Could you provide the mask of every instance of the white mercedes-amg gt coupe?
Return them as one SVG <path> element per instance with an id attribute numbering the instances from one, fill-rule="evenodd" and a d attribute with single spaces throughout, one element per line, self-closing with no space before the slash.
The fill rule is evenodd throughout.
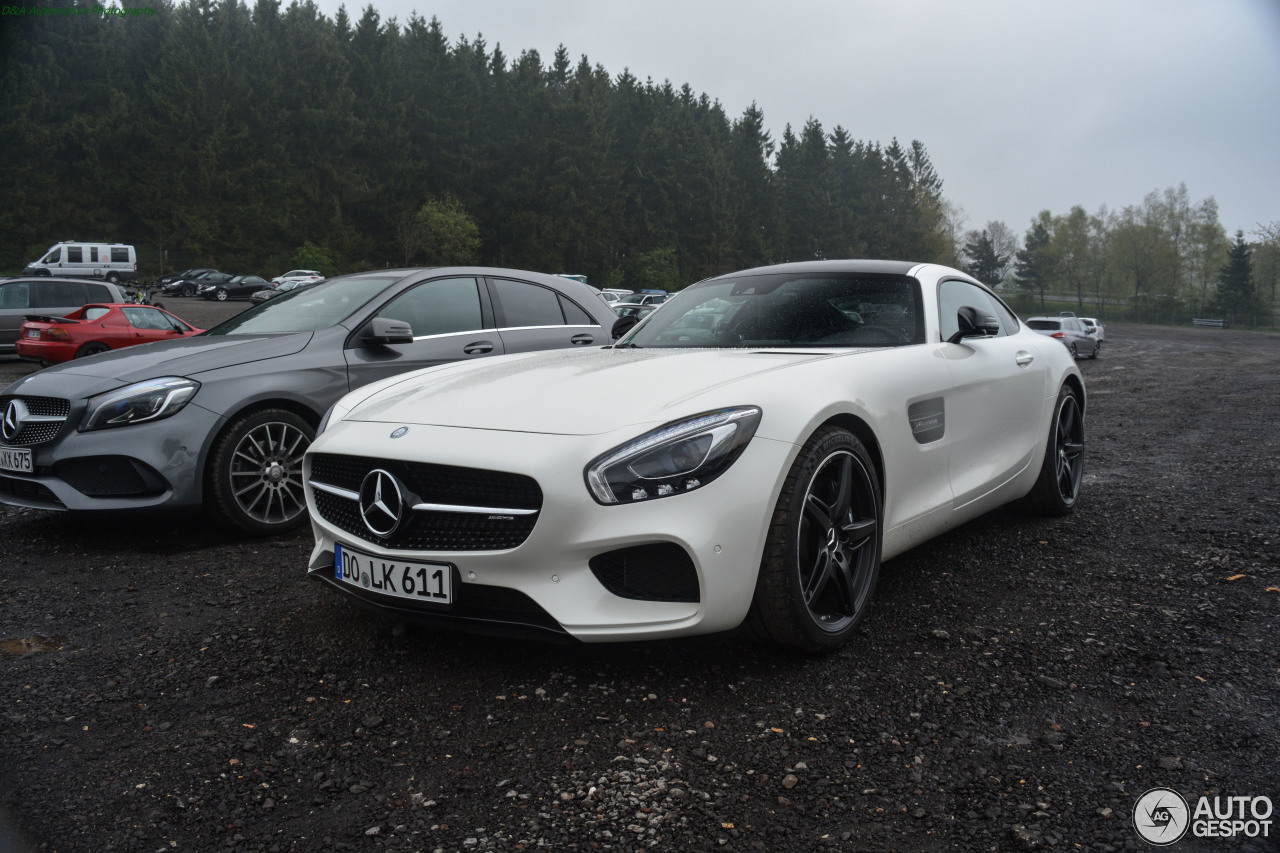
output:
<path id="1" fill-rule="evenodd" d="M 765 267 L 713 278 L 687 287 L 609 347 L 520 354 L 439 366 L 390 378 L 346 395 L 330 410 L 304 460 L 305 490 L 316 539 L 308 574 L 393 619 L 496 631 L 531 631 L 595 642 L 672 637 L 745 628 L 753 637 L 809 651 L 833 649 L 848 639 L 866 612 L 883 561 L 1002 504 L 1020 500 L 1034 512 L 1060 516 L 1073 510 L 1081 486 L 1086 398 L 1082 376 L 1062 344 L 1028 329 L 987 287 L 959 271 L 935 265 L 879 261 L 821 261 Z"/>

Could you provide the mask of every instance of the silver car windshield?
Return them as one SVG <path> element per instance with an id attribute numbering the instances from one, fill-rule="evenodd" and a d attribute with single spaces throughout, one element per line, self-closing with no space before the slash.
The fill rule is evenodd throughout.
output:
<path id="1" fill-rule="evenodd" d="M 403 277 L 402 273 L 395 276 L 355 276 L 337 279 L 303 289 L 294 290 L 264 302 L 226 321 L 205 333 L 210 336 L 275 334 L 321 330 L 338 324 Z"/>
<path id="2" fill-rule="evenodd" d="M 923 307 L 918 281 L 905 275 L 807 274 L 775 274 L 715 280 L 692 286 L 670 299 L 618 343 L 618 347 L 669 348 L 720 347 L 783 348 L 876 347 L 918 344 L 924 341 Z"/>

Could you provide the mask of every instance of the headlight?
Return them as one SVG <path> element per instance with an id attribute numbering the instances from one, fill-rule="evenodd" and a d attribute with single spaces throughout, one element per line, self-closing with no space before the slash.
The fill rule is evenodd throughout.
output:
<path id="1" fill-rule="evenodd" d="M 179 412 L 201 387 L 199 383 L 190 379 L 178 377 L 163 377 L 134 384 L 90 399 L 87 413 L 80 427 L 81 431 L 107 429 L 163 419 Z"/>
<path id="2" fill-rule="evenodd" d="M 719 476 L 736 460 L 755 433 L 762 411 L 753 405 L 714 411 L 667 424 L 603 454 L 590 463 L 584 473 L 588 487 L 596 501 L 602 504 L 628 503 L 689 492 L 710 483 Z"/>

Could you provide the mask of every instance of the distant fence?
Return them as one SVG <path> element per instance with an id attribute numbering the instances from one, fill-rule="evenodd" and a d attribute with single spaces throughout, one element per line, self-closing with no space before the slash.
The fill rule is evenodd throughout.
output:
<path id="1" fill-rule="evenodd" d="M 1195 327 L 1208 327 L 1225 328 L 1227 324 L 1225 320 L 1221 319 L 1214 319 L 1192 318 L 1192 325 Z"/>

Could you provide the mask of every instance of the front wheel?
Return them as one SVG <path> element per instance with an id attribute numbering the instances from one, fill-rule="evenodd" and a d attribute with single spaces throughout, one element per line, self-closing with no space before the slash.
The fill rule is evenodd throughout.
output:
<path id="1" fill-rule="evenodd" d="M 215 297 L 218 301 L 226 301 L 228 298 L 228 292 L 224 289 L 219 288 L 216 292 Z"/>
<path id="2" fill-rule="evenodd" d="M 196 289 L 194 285 L 188 285 L 181 287 L 180 295 L 184 297 L 193 297 L 196 293 Z"/>
<path id="3" fill-rule="evenodd" d="M 206 474 L 214 510 L 220 519 L 235 528 L 251 534 L 270 535 L 292 530 L 306 520 L 306 505 L 302 482 L 302 457 L 315 436 L 313 427 L 299 416 L 281 409 L 269 409 L 242 416 L 228 427 L 215 444 Z"/>
<path id="4" fill-rule="evenodd" d="M 845 429 L 826 427 L 816 432 L 803 446 L 786 479 L 772 518 L 746 628 L 758 637 L 813 653 L 833 650 L 848 640 L 866 613 L 878 577 L 882 537 L 881 487 L 873 461 L 861 441 Z"/>
<path id="5" fill-rule="evenodd" d="M 1069 386 L 1064 385 L 1059 394 L 1049 431 L 1043 464 L 1036 482 L 1031 491 L 1024 499 L 1024 505 L 1034 513 L 1049 516 L 1062 516 L 1071 512 L 1077 501 L 1083 474 L 1084 418 L 1077 392 Z"/>

